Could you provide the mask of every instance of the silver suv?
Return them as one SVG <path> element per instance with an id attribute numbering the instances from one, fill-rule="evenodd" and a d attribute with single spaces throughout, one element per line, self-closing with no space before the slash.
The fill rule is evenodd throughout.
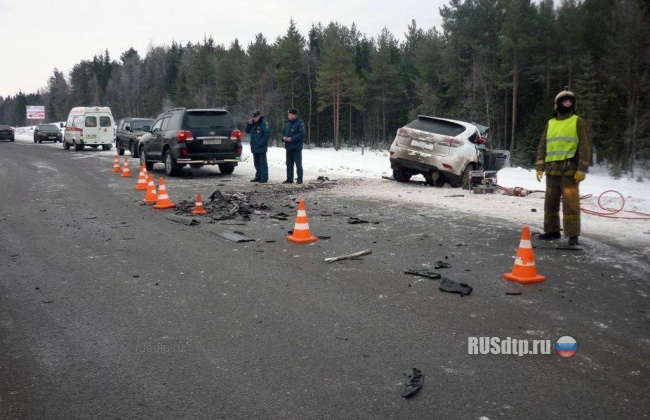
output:
<path id="1" fill-rule="evenodd" d="M 465 122 L 428 116 L 420 115 L 417 119 L 397 130 L 397 134 L 390 148 L 390 161 L 394 179 L 400 182 L 408 182 L 413 175 L 422 174 L 429 185 L 441 185 L 448 181 L 452 186 L 469 188 L 471 184 L 470 172 L 484 169 L 484 158 L 487 127 Z M 504 155 L 510 156 L 507 150 Z"/>

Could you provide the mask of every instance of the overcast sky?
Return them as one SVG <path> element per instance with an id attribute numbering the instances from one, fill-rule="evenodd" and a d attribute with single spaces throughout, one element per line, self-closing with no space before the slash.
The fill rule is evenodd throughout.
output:
<path id="1" fill-rule="evenodd" d="M 67 76 L 73 65 L 83 60 L 90 60 L 95 55 L 102 55 L 107 48 L 112 59 L 118 60 L 121 54 L 133 46 L 144 59 L 149 46 L 170 45 L 174 41 L 181 44 L 201 42 L 205 36 L 212 36 L 216 43 L 228 46 L 236 37 L 245 48 L 258 33 L 262 33 L 270 44 L 286 33 L 292 17 L 301 35 L 306 36 L 312 24 L 337 22 L 348 27 L 355 23 L 358 31 L 375 38 L 385 26 L 401 41 L 412 19 L 424 30 L 442 25 L 438 9 L 449 0 L 271 0 L 250 2 L 213 0 L 160 0 L 148 2 L 133 0 L 88 1 L 68 0 L 0 0 L 0 96 L 13 96 L 19 92 L 32 93 L 45 86 L 55 67 Z"/>

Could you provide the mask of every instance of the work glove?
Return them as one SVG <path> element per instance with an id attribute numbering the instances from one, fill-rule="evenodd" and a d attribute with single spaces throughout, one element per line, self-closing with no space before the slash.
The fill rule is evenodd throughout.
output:
<path id="1" fill-rule="evenodd" d="M 539 171 L 536 171 L 536 178 L 538 182 L 542 182 L 541 181 L 542 178 L 544 173 L 545 172 L 537 170 Z"/>
<path id="2" fill-rule="evenodd" d="M 574 178 L 577 183 L 579 183 L 585 180 L 586 176 L 586 173 L 582 171 L 579 170 L 575 172 Z"/>

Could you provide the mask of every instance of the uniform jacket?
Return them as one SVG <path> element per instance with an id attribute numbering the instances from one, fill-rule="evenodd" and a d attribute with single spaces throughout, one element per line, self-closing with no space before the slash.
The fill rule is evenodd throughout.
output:
<path id="1" fill-rule="evenodd" d="M 288 120 L 285 123 L 284 128 L 282 133 L 282 137 L 291 137 L 292 141 L 290 142 L 285 142 L 284 146 L 286 150 L 303 150 L 303 142 L 305 134 L 305 129 L 303 120 L 297 117 L 294 121 Z"/>
<path id="2" fill-rule="evenodd" d="M 591 162 L 591 141 L 585 120 L 579 117 L 576 122 L 579 142 L 577 150 L 575 154 L 572 158 L 566 160 L 551 162 L 545 162 L 547 150 L 547 141 L 548 122 L 545 128 L 540 143 L 538 147 L 536 163 L 536 170 L 541 171 L 545 171 L 547 175 L 560 175 L 573 176 L 577 170 L 587 173 Z M 556 118 L 560 120 L 566 119 L 571 117 L 574 113 L 570 113 L 565 115 L 559 114 Z"/>
<path id="3" fill-rule="evenodd" d="M 245 128 L 245 132 L 250 134 L 251 153 L 266 153 L 268 149 L 268 141 L 270 137 L 270 129 L 269 125 L 264 116 L 261 116 L 257 123 L 249 124 L 248 122 Z"/>

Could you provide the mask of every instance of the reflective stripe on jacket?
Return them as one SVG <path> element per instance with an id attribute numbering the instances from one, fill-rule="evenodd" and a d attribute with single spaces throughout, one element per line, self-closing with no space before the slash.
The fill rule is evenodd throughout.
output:
<path id="1" fill-rule="evenodd" d="M 575 155 L 578 148 L 579 139 L 578 135 L 577 124 L 578 116 L 574 115 L 566 119 L 560 120 L 554 118 L 549 121 L 546 140 L 546 153 L 545 162 L 563 161 L 571 158 Z"/>

